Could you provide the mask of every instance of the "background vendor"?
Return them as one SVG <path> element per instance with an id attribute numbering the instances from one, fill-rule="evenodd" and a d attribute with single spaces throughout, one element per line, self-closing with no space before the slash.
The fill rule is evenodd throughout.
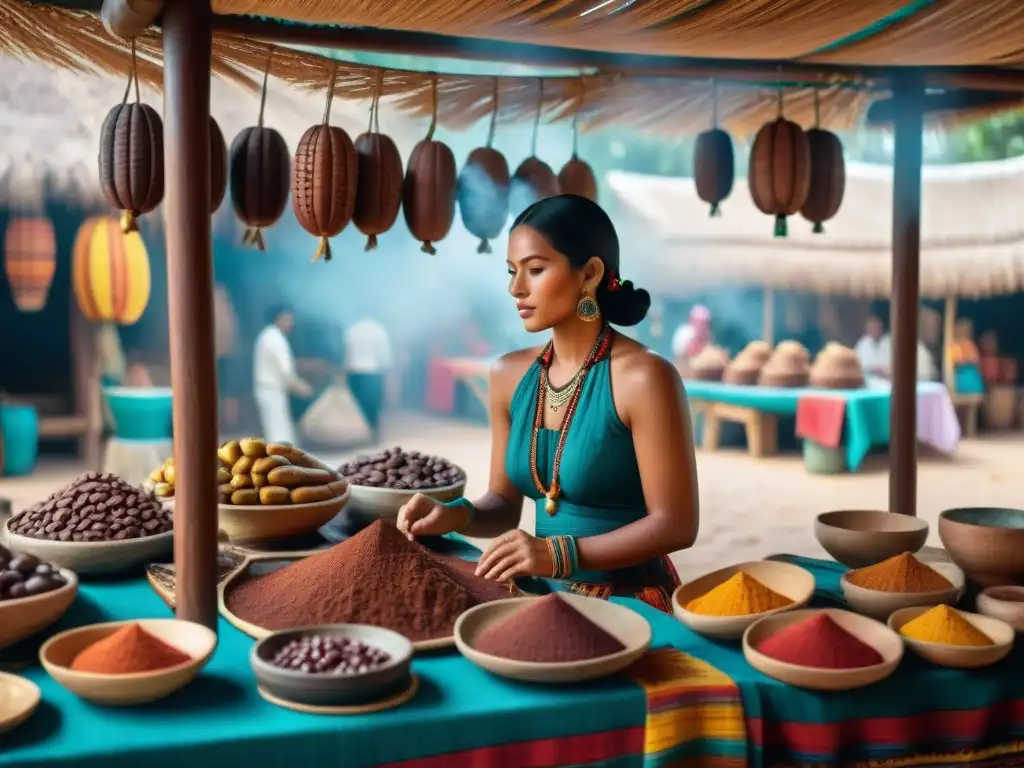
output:
<path id="1" fill-rule="evenodd" d="M 690 311 L 688 322 L 679 326 L 674 333 L 672 339 L 672 350 L 673 358 L 680 370 L 685 372 L 689 370 L 689 361 L 703 350 L 706 346 L 712 342 L 711 321 L 710 311 L 704 305 L 695 305 Z"/>
<path id="2" fill-rule="evenodd" d="M 296 373 L 295 362 L 288 337 L 294 326 L 294 316 L 290 308 L 284 305 L 277 305 L 267 312 L 267 325 L 259 334 L 255 342 L 253 377 L 254 381 L 254 395 L 259 413 L 263 436 L 267 442 L 288 442 L 296 445 L 297 437 L 295 426 L 290 409 L 289 394 L 308 398 L 313 392 L 312 387 Z"/>
<path id="3" fill-rule="evenodd" d="M 386 327 L 377 319 L 367 316 L 346 329 L 344 337 L 344 368 L 349 387 L 369 426 L 374 440 L 379 436 L 382 410 L 385 402 L 387 389 L 387 378 L 393 366 L 392 344 Z"/>

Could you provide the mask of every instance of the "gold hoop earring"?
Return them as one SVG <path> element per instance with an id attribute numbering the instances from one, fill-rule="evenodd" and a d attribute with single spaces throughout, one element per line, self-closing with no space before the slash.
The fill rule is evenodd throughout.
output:
<path id="1" fill-rule="evenodd" d="M 594 298 L 585 294 L 578 302 L 576 311 L 578 318 L 586 322 L 592 322 L 598 319 L 600 313 L 598 304 Z"/>

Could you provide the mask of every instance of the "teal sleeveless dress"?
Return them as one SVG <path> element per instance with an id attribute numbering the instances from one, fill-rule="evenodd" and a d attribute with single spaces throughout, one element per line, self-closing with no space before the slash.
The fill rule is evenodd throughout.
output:
<path id="1" fill-rule="evenodd" d="M 647 515 L 639 469 L 631 433 L 618 416 L 613 400 L 610 361 L 607 357 L 594 364 L 585 377 L 577 410 L 568 431 L 560 468 L 560 494 L 556 513 L 550 516 L 545 509 L 546 499 L 533 482 L 530 466 L 530 445 L 540 382 L 541 362 L 535 361 L 517 386 L 510 405 L 511 428 L 506 457 L 506 472 L 510 481 L 536 505 L 536 535 L 540 537 L 567 535 L 582 538 L 608 533 Z M 615 595 L 637 597 L 661 610 L 671 612 L 671 594 L 679 579 L 667 557 L 614 571 L 576 571 L 571 582 L 550 581 L 556 589 L 603 598 Z M 542 484 L 550 487 L 553 461 L 559 437 L 558 430 L 541 429 L 538 436 L 537 465 Z"/>

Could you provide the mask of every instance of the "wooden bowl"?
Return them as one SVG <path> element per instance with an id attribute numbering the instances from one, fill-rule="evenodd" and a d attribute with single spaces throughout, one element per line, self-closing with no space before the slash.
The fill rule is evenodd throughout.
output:
<path id="1" fill-rule="evenodd" d="M 455 645 L 464 657 L 478 666 L 498 676 L 525 681 L 557 684 L 578 682 L 609 676 L 629 666 L 645 654 L 651 644 L 652 630 L 647 620 L 627 607 L 601 599 L 560 592 L 559 596 L 594 623 L 619 640 L 626 647 L 617 653 L 585 661 L 555 663 L 523 662 L 495 656 L 477 651 L 474 647 L 476 639 L 483 630 L 529 604 L 535 597 L 517 598 L 479 605 L 463 613 L 455 624 Z"/>
<path id="2" fill-rule="evenodd" d="M 951 557 L 969 576 L 973 581 L 980 582 L 987 586 L 1012 583 L 1024 576 L 1024 559 L 1020 556 L 1024 548 L 1024 510 L 978 507 L 949 509 L 940 513 L 938 531 L 943 545 Z"/>
<path id="3" fill-rule="evenodd" d="M 1005 622 L 1019 632 L 1024 630 L 1024 587 L 1016 586 L 999 586 L 986 588 L 977 596 L 977 611 L 984 616 L 996 619 Z"/>
<path id="4" fill-rule="evenodd" d="M 995 645 L 982 647 L 956 646 L 916 640 L 900 635 L 901 640 L 920 656 L 940 666 L 967 669 L 989 666 L 1003 659 L 1011 650 L 1015 636 L 1014 629 L 1009 624 L 991 617 L 960 611 L 960 615 L 991 639 Z M 904 625 L 926 612 L 930 608 L 924 607 L 911 607 L 896 611 L 888 618 L 888 626 L 898 633 Z"/>
<path id="5" fill-rule="evenodd" d="M 0 672 L 0 735 L 11 731 L 26 721 L 35 711 L 41 701 L 41 691 L 36 684 L 25 678 L 16 675 Z"/>
<path id="6" fill-rule="evenodd" d="M 466 480 L 464 479 L 455 484 L 434 489 L 408 490 L 399 490 L 350 484 L 349 489 L 351 497 L 347 512 L 361 524 L 368 524 L 378 519 L 396 521 L 400 508 L 408 502 L 416 493 L 421 493 L 440 502 L 449 502 L 464 495 Z"/>
<path id="7" fill-rule="evenodd" d="M 12 550 L 37 557 L 41 560 L 76 572 L 79 576 L 117 573 L 151 561 L 165 559 L 173 550 L 173 531 L 135 539 L 97 542 L 66 542 L 32 538 L 12 533 L 8 527 L 5 532 L 7 546 Z"/>
<path id="8" fill-rule="evenodd" d="M 380 627 L 358 624 L 337 624 L 275 632 L 259 641 L 250 652 L 250 662 L 260 687 L 274 696 L 292 702 L 315 706 L 356 706 L 386 699 L 408 688 L 410 681 L 410 664 L 413 653 L 412 643 L 399 633 Z M 313 674 L 283 669 L 270 663 L 275 653 L 287 643 L 311 635 L 350 637 L 385 651 L 391 656 L 391 661 L 368 672 L 342 675 L 328 674 Z"/>
<path id="9" fill-rule="evenodd" d="M 963 571 L 953 563 L 933 562 L 928 565 L 943 575 L 953 584 L 952 588 L 940 591 L 911 593 L 901 592 L 888 592 L 863 588 L 849 582 L 845 573 L 841 576 L 840 585 L 844 599 L 855 611 L 884 622 L 894 611 L 911 607 L 933 607 L 940 604 L 955 606 L 962 596 L 966 581 Z"/>
<path id="10" fill-rule="evenodd" d="M 280 505 L 240 505 L 218 504 L 218 517 L 219 525 L 233 543 L 263 542 L 295 538 L 313 533 L 337 515 L 350 499 L 350 489 L 341 495 L 325 501 L 302 504 Z"/>
<path id="11" fill-rule="evenodd" d="M 815 580 L 810 572 L 793 564 L 773 561 L 753 561 L 731 566 L 710 573 L 677 588 L 672 596 L 673 612 L 679 620 L 699 634 L 722 639 L 739 639 L 748 627 L 763 617 L 800 608 L 810 600 L 815 589 Z M 685 606 L 691 601 L 707 593 L 739 572 L 743 571 L 768 588 L 792 600 L 792 604 L 774 610 L 743 616 L 717 617 L 698 614 L 686 610 Z"/>
<path id="12" fill-rule="evenodd" d="M 216 634 L 202 625 L 175 619 L 144 619 L 137 622 L 146 631 L 190 656 L 190 660 L 170 668 L 151 672 L 117 675 L 110 675 L 73 671 L 70 666 L 75 657 L 85 648 L 117 631 L 133 621 L 108 622 L 76 628 L 58 634 L 51 638 L 40 648 L 39 658 L 46 671 L 61 685 L 81 698 L 97 704 L 113 706 L 134 706 L 162 699 L 183 687 L 194 679 L 212 655 L 217 643 Z"/>
<path id="13" fill-rule="evenodd" d="M 927 521 L 913 516 L 873 510 L 839 510 L 819 514 L 815 521 L 815 536 L 823 548 L 838 562 L 850 568 L 860 568 L 876 564 L 904 552 L 917 552 L 924 544 L 928 535 L 929 526 Z"/>
<path id="14" fill-rule="evenodd" d="M 56 590 L 38 595 L 11 600 L 0 601 L 0 649 L 12 645 L 45 629 L 57 621 L 74 602 L 78 588 L 78 578 L 74 572 L 64 569 L 59 569 L 66 582 L 64 586 Z"/>
<path id="15" fill-rule="evenodd" d="M 899 665 L 903 655 L 903 644 L 898 634 L 880 622 L 840 609 L 810 609 L 789 612 L 766 617 L 751 625 L 743 635 L 743 652 L 748 663 L 763 674 L 793 686 L 817 690 L 834 691 L 849 690 L 867 686 L 889 677 Z M 822 669 L 779 661 L 757 651 L 756 647 L 768 637 L 789 626 L 823 612 L 843 629 L 878 652 L 882 656 L 883 662 L 872 666 L 849 669 Z"/>

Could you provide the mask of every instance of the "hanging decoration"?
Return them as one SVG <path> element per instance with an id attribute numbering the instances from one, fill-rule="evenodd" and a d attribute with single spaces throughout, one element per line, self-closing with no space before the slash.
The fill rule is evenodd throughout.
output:
<path id="1" fill-rule="evenodd" d="M 383 70 L 378 70 L 368 129 L 355 140 L 355 148 L 357 159 L 357 190 L 353 221 L 358 230 L 367 237 L 366 252 L 377 248 L 377 238 L 393 226 L 401 209 L 402 197 L 403 165 L 399 150 L 392 138 L 379 132 L 379 103 L 383 93 Z"/>
<path id="2" fill-rule="evenodd" d="M 720 204 L 731 194 L 735 176 L 735 158 L 733 142 L 728 133 L 719 127 L 718 96 L 717 84 L 712 80 L 712 128 L 699 134 L 696 140 L 694 155 L 694 178 L 698 197 L 710 205 L 710 217 L 720 216 Z"/>
<path id="3" fill-rule="evenodd" d="M 241 242 L 262 252 L 266 249 L 262 229 L 272 226 L 282 215 L 288 201 L 290 160 L 287 146 L 279 131 L 263 126 L 271 59 L 268 55 L 264 73 L 257 125 L 245 128 L 235 138 L 229 151 L 229 183 L 232 202 L 237 216 L 247 226 Z"/>
<path id="4" fill-rule="evenodd" d="M 210 143 L 211 199 L 211 214 L 215 213 L 220 207 L 226 195 L 228 175 L 227 147 L 223 134 L 217 122 L 211 116 L 209 125 Z"/>
<path id="5" fill-rule="evenodd" d="M 410 231 L 422 244 L 422 252 L 433 255 L 437 253 L 433 244 L 443 239 L 450 232 L 455 213 L 457 176 L 455 159 L 451 149 L 444 143 L 433 139 L 437 124 L 437 78 L 431 80 L 431 93 L 433 108 L 431 121 L 426 137 L 415 146 L 409 159 L 403 184 L 403 212 Z"/>
<path id="6" fill-rule="evenodd" d="M 832 219 L 840 209 L 844 197 L 846 177 L 844 156 L 842 143 L 837 135 L 820 127 L 820 104 L 817 89 L 814 98 L 815 126 L 806 133 L 810 152 L 810 183 L 807 199 L 800 211 L 802 216 L 813 224 L 813 233 L 819 234 L 824 232 L 823 222 Z"/>
<path id="7" fill-rule="evenodd" d="M 797 213 L 806 202 L 810 186 L 810 150 L 806 133 L 797 124 L 783 118 L 783 91 L 781 85 L 778 90 L 778 116 L 776 120 L 763 126 L 757 133 L 751 151 L 748 173 L 748 184 L 754 204 L 762 213 L 775 216 L 774 236 L 781 237 L 787 236 L 787 217 Z"/>
<path id="8" fill-rule="evenodd" d="M 330 261 L 332 257 L 329 238 L 337 235 L 350 223 L 355 208 L 357 187 L 357 159 L 354 144 L 346 131 L 329 123 L 337 70 L 336 66 L 332 73 L 322 123 L 311 127 L 301 137 L 295 156 L 292 179 L 292 204 L 297 219 L 302 227 L 320 239 L 313 261 Z"/>
<path id="9" fill-rule="evenodd" d="M 542 116 L 544 103 L 544 82 L 542 78 L 538 83 L 538 94 L 531 143 L 531 155 L 521 163 L 514 173 L 512 181 L 512 209 L 517 214 L 533 203 L 545 198 L 559 194 L 558 179 L 549 165 L 537 157 L 537 145 L 540 121 Z"/>
<path id="10" fill-rule="evenodd" d="M 572 118 L 572 154 L 570 160 L 563 166 L 558 175 L 557 179 L 560 192 L 582 196 L 596 202 L 598 198 L 598 185 L 592 168 L 589 164 L 578 157 L 578 115 L 584 108 L 586 96 L 586 82 L 581 78 L 581 94 L 579 107 Z"/>
<path id="11" fill-rule="evenodd" d="M 45 307 L 56 268 L 56 238 L 52 222 L 44 216 L 17 217 L 10 221 L 4 234 L 4 266 L 15 304 L 21 312 L 38 312 Z"/>
<path id="12" fill-rule="evenodd" d="M 489 241 L 499 235 L 507 223 L 509 211 L 510 173 L 507 161 L 502 153 L 493 148 L 500 105 L 499 79 L 495 76 L 493 90 L 493 103 L 488 134 L 485 146 L 476 148 L 469 155 L 458 178 L 458 203 L 464 225 L 469 232 L 481 240 L 476 253 L 491 253 Z"/>
<path id="13" fill-rule="evenodd" d="M 164 194 L 164 159 L 162 122 L 155 109 L 141 102 L 137 68 L 136 45 L 133 38 L 131 46 L 131 67 L 122 103 L 111 109 L 101 126 L 99 157 L 99 178 L 102 191 L 109 204 L 121 211 L 121 225 L 124 232 L 137 231 L 137 218 L 155 209 L 162 201 Z M 135 103 L 127 103 L 134 86 Z"/>
<path id="14" fill-rule="evenodd" d="M 93 322 L 111 322 L 123 325 L 132 325 L 141 317 L 148 304 L 151 288 L 150 266 L 145 246 L 138 230 L 123 232 L 117 220 L 111 217 L 93 217 L 83 222 L 76 236 L 72 258 L 72 279 L 75 298 L 84 317 Z"/>

